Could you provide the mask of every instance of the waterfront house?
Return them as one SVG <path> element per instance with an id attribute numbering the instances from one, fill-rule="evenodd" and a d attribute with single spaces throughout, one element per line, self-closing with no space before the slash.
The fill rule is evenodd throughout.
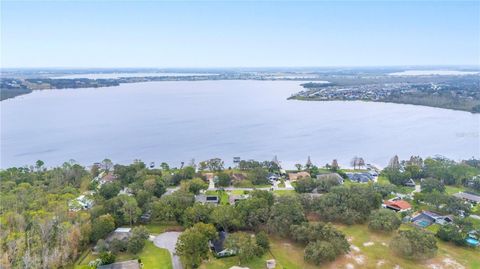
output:
<path id="1" fill-rule="evenodd" d="M 373 178 L 375 177 L 370 174 L 370 173 L 364 172 L 366 173 L 347 173 L 348 178 L 352 181 L 359 183 L 367 183 L 374 179 Z"/>
<path id="2" fill-rule="evenodd" d="M 310 174 L 308 172 L 302 171 L 300 172 L 292 173 L 288 173 L 288 177 L 290 181 L 294 181 L 299 179 L 301 178 L 305 178 L 310 177 Z"/>
<path id="3" fill-rule="evenodd" d="M 452 195 L 454 196 L 461 199 L 469 202 L 476 205 L 476 204 L 480 203 L 480 196 L 472 193 L 466 192 L 459 192 Z"/>
<path id="4" fill-rule="evenodd" d="M 326 173 L 324 174 L 320 174 L 316 176 L 317 180 L 323 180 L 336 179 L 339 184 L 343 184 L 344 183 L 344 179 L 337 173 Z"/>

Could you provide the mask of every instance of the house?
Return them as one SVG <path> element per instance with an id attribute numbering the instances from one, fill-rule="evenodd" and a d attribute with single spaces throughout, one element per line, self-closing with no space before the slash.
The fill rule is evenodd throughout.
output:
<path id="1" fill-rule="evenodd" d="M 79 196 L 75 199 L 70 201 L 68 205 L 70 211 L 74 211 L 85 210 L 89 209 L 93 207 L 94 203 L 93 199 L 91 199 L 89 193 L 86 193 Z"/>
<path id="2" fill-rule="evenodd" d="M 384 208 L 390 209 L 395 211 L 398 212 L 404 212 L 412 209 L 411 205 L 407 202 L 403 200 L 399 199 L 390 199 L 392 200 L 385 201 L 382 206 Z"/>
<path id="3" fill-rule="evenodd" d="M 473 194 L 468 192 L 459 192 L 452 195 L 454 196 L 461 199 L 469 202 L 473 204 L 477 204 L 480 203 L 480 196 L 478 195 Z"/>
<path id="4" fill-rule="evenodd" d="M 272 182 L 276 181 L 280 179 L 279 175 L 278 175 L 274 173 L 269 173 L 267 177 L 270 182 Z"/>
<path id="5" fill-rule="evenodd" d="M 236 254 L 234 250 L 224 248 L 224 244 L 227 237 L 228 237 L 228 233 L 224 231 L 220 231 L 218 234 L 218 239 L 209 242 L 210 247 L 211 249 L 214 253 L 216 257 L 227 257 L 232 256 Z"/>
<path id="6" fill-rule="evenodd" d="M 445 225 L 445 224 L 454 222 L 453 221 L 453 217 L 451 216 L 443 216 L 434 212 L 428 211 L 423 211 L 417 214 L 418 215 L 413 216 L 411 221 L 416 225 L 420 227 L 425 228 L 433 224 Z"/>
<path id="7" fill-rule="evenodd" d="M 298 178 L 303 178 L 310 177 L 310 174 L 308 172 L 302 171 L 300 172 L 292 173 L 288 173 L 288 177 L 290 181 L 294 181 L 300 179 Z"/>
<path id="8" fill-rule="evenodd" d="M 413 179 L 410 179 L 403 184 L 405 186 L 411 187 L 415 187 L 416 185 Z"/>
<path id="9" fill-rule="evenodd" d="M 110 264 L 98 266 L 97 269 L 138 269 L 142 268 L 142 265 L 137 261 L 139 260 L 127 260 L 129 261 L 118 262 Z"/>
<path id="10" fill-rule="evenodd" d="M 343 178 L 337 173 L 326 173 L 324 174 L 320 174 L 316 176 L 317 180 L 324 180 L 333 179 L 337 180 L 339 184 L 343 184 L 344 182 Z"/>
<path id="11" fill-rule="evenodd" d="M 229 203 L 232 205 L 236 204 L 239 201 L 244 200 L 249 198 L 249 195 L 235 195 L 233 194 L 229 196 Z"/>
<path id="12" fill-rule="evenodd" d="M 108 236 L 105 240 L 108 244 L 109 243 L 115 239 L 120 240 L 127 240 L 131 235 L 131 228 L 125 227 L 119 227 L 111 233 Z"/>
<path id="13" fill-rule="evenodd" d="M 373 178 L 375 177 L 373 176 L 369 173 L 365 172 L 363 173 L 347 173 L 348 178 L 352 181 L 354 181 L 358 183 L 367 183 L 374 179 Z"/>
<path id="14" fill-rule="evenodd" d="M 200 194 L 195 196 L 195 202 L 198 202 L 204 204 L 209 203 L 214 204 L 218 204 L 220 201 L 218 196 L 216 195 L 208 195 Z"/>
<path id="15" fill-rule="evenodd" d="M 100 179 L 100 182 L 99 180 L 100 185 L 102 185 L 108 183 L 114 182 L 117 178 L 112 172 L 110 172 L 108 173 Z"/>

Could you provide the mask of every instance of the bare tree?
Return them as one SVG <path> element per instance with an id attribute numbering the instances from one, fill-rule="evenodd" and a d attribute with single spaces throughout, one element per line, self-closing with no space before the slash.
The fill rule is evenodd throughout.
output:
<path id="1" fill-rule="evenodd" d="M 333 170 L 338 170 L 339 168 L 338 162 L 337 159 L 335 159 L 332 161 L 331 168 Z"/>
<path id="2" fill-rule="evenodd" d="M 351 166 L 353 166 L 354 170 L 355 170 L 358 164 L 359 158 L 356 156 L 352 158 L 351 162 Z"/>
<path id="3" fill-rule="evenodd" d="M 311 161 L 310 156 L 308 156 L 307 161 L 305 167 L 308 169 L 310 169 L 313 165 Z"/>
<path id="4" fill-rule="evenodd" d="M 388 167 L 392 169 L 396 169 L 396 170 L 400 169 L 400 165 L 399 158 L 396 154 L 390 161 Z"/>
<path id="5" fill-rule="evenodd" d="M 358 163 L 357 163 L 359 167 L 360 168 L 365 166 L 365 162 L 363 158 L 361 157 L 359 158 L 358 159 Z"/>

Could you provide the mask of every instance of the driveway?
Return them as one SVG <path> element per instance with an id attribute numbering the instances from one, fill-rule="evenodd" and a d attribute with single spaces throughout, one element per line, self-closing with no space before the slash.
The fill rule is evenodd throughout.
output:
<path id="1" fill-rule="evenodd" d="M 172 260 L 173 269 L 183 269 L 179 256 L 175 255 L 175 246 L 178 238 L 181 233 L 182 232 L 166 232 L 156 236 L 153 240 L 153 242 L 157 247 L 162 248 L 169 250 Z"/>

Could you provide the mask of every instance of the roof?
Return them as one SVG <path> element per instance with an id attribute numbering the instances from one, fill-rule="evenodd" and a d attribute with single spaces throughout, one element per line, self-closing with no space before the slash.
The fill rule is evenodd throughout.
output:
<path id="1" fill-rule="evenodd" d="M 219 197 L 216 195 L 206 195 L 200 194 L 195 196 L 195 200 L 196 202 L 205 203 L 209 202 L 210 203 L 218 203 L 219 201 Z"/>
<path id="2" fill-rule="evenodd" d="M 136 260 L 128 260 L 130 261 L 119 262 L 111 264 L 99 266 L 98 269 L 139 269 L 141 268 L 139 262 Z"/>
<path id="3" fill-rule="evenodd" d="M 131 228 L 125 227 L 120 227 L 118 228 L 113 232 L 118 233 L 129 233 L 131 230 Z"/>
<path id="4" fill-rule="evenodd" d="M 224 250 L 224 242 L 227 236 L 227 233 L 223 231 L 220 231 L 218 234 L 218 239 L 212 241 L 212 247 L 217 254 L 223 250 Z"/>
<path id="5" fill-rule="evenodd" d="M 317 175 L 317 179 L 319 180 L 330 179 L 330 178 L 335 179 L 340 183 L 343 183 L 343 178 L 337 173 L 324 173 L 326 174 L 321 174 Z"/>
<path id="6" fill-rule="evenodd" d="M 480 196 L 470 193 L 464 192 L 460 192 L 452 195 L 455 196 L 455 197 L 467 200 L 472 201 L 479 203 L 480 203 Z"/>
<path id="7" fill-rule="evenodd" d="M 299 172 L 293 173 L 288 173 L 288 176 L 290 180 L 298 180 L 296 179 L 300 178 L 310 177 L 310 174 L 307 172 L 303 171 Z"/>
<path id="8" fill-rule="evenodd" d="M 400 210 L 404 210 L 411 209 L 411 205 L 407 202 L 403 200 L 397 200 L 395 201 L 385 201 L 384 203 L 385 205 L 397 208 Z"/>

